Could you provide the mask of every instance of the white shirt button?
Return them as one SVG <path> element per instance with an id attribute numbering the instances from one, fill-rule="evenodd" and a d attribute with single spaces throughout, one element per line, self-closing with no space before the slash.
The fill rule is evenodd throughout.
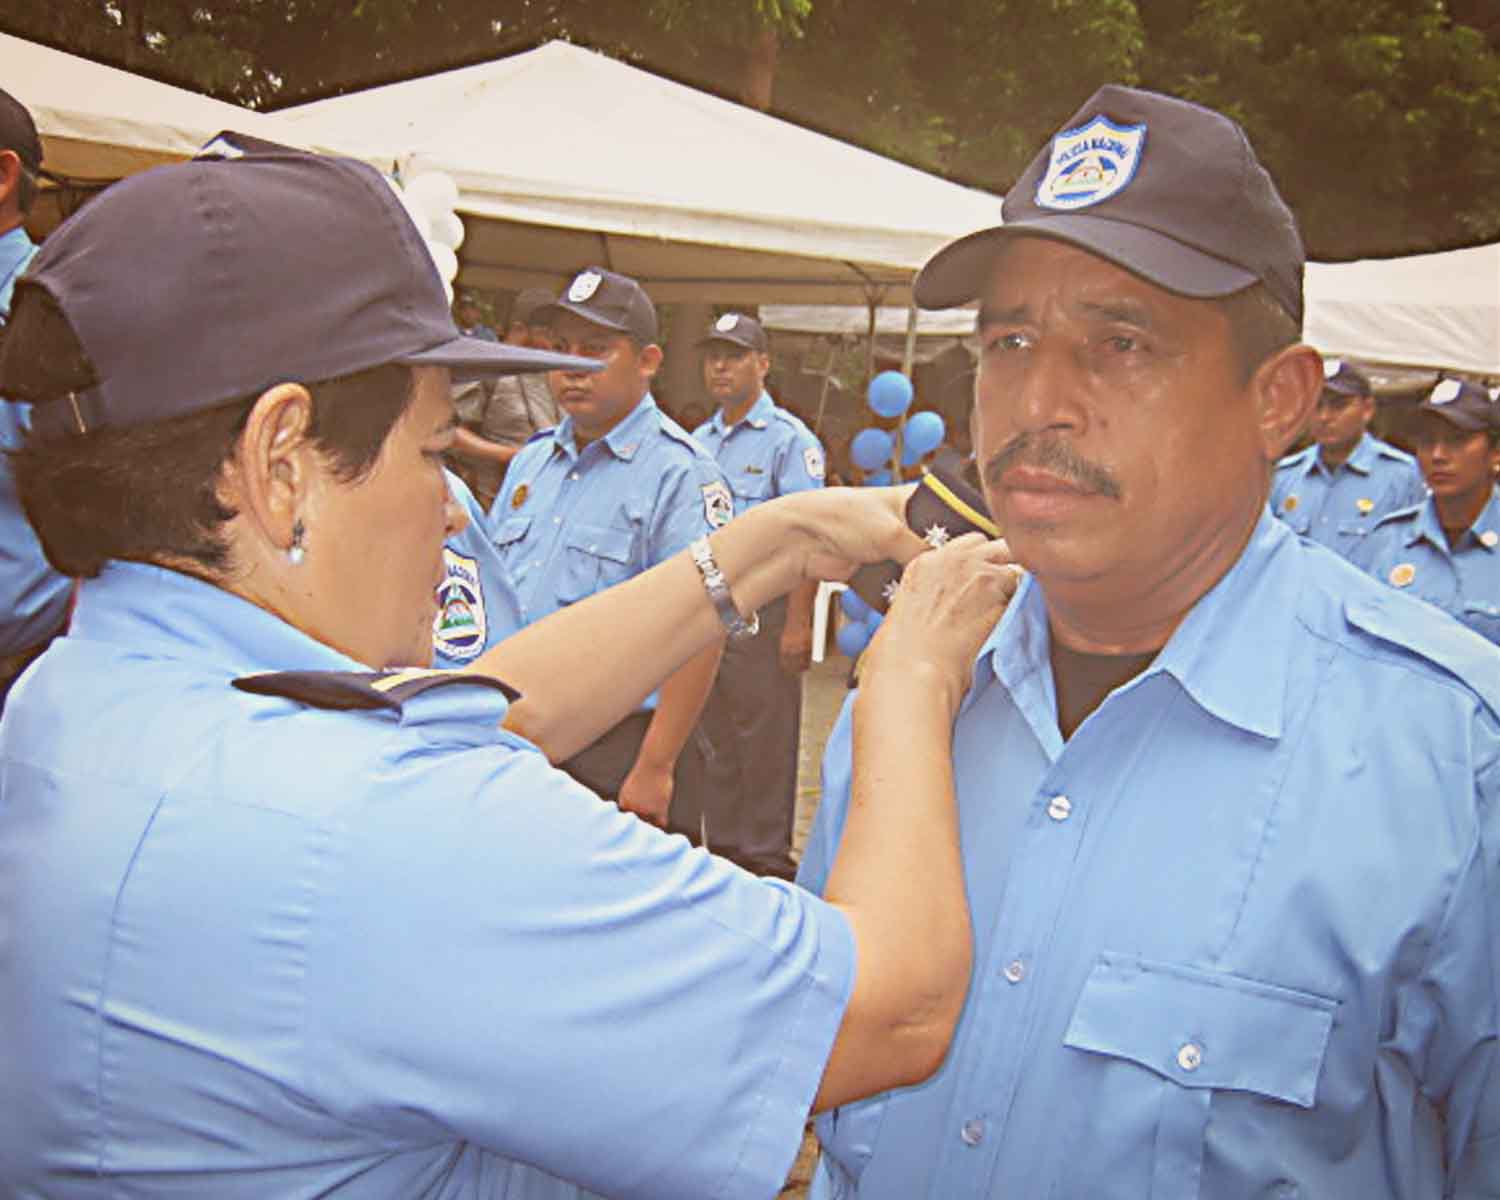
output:
<path id="1" fill-rule="evenodd" d="M 1190 1042 L 1183 1045 L 1177 1053 L 1177 1061 L 1180 1068 L 1187 1072 L 1195 1071 L 1202 1063 L 1202 1051 L 1200 1046 L 1195 1043 Z"/>
<path id="2" fill-rule="evenodd" d="M 1061 822 L 1067 820 L 1073 808 L 1071 802 L 1066 795 L 1059 795 L 1054 797 L 1049 801 L 1047 809 L 1048 816 L 1055 821 Z"/>
<path id="3" fill-rule="evenodd" d="M 1006 980 L 1013 984 L 1017 984 L 1023 980 L 1026 974 L 1026 964 L 1018 958 L 1009 962 L 1004 969 L 1003 973 Z"/>
<path id="4" fill-rule="evenodd" d="M 577 471 L 570 473 L 567 477 L 569 481 L 576 481 L 579 477 Z"/>
<path id="5" fill-rule="evenodd" d="M 961 1141 L 970 1146 L 977 1146 L 983 1141 L 986 1131 L 986 1126 L 984 1121 L 980 1119 L 969 1119 L 964 1122 L 960 1131 Z"/>

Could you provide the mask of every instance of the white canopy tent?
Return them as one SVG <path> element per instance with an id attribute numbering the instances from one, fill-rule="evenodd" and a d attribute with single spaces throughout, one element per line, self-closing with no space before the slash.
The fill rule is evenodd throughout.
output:
<path id="1" fill-rule="evenodd" d="M 1500 378 L 1500 243 L 1440 253 L 1334 264 L 1310 263 L 1306 270 L 1304 338 L 1324 353 L 1357 359 L 1363 362 L 1438 369 Z"/>
<path id="2" fill-rule="evenodd" d="M 185 160 L 221 131 L 231 129 L 273 140 L 287 141 L 289 130 L 273 117 L 5 34 L 0 34 L 0 77 L 6 89 L 30 110 L 42 139 L 44 166 L 59 175 L 102 184 L 163 163 Z M 58 214 L 44 202 L 29 224 L 41 232 L 57 222 Z M 314 136 L 295 138 L 297 144 L 309 149 L 341 150 L 342 143 Z"/>
<path id="3" fill-rule="evenodd" d="M 290 131 L 338 142 L 372 144 L 395 155 L 408 175 L 439 169 L 456 179 L 469 233 L 460 253 L 464 283 L 487 287 L 555 286 L 577 267 L 595 262 L 638 278 L 658 302 L 709 301 L 727 304 L 906 302 L 913 270 L 949 238 L 996 222 L 998 199 L 566 43 L 554 42 L 515 56 L 284 110 L 276 115 Z"/>

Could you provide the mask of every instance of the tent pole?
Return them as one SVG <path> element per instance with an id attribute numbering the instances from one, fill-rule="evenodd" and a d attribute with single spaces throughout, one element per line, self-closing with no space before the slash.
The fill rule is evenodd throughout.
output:
<path id="1" fill-rule="evenodd" d="M 910 380 L 913 371 L 918 323 L 918 311 L 914 298 L 909 303 L 908 308 L 906 336 L 903 359 L 902 372 Z"/>

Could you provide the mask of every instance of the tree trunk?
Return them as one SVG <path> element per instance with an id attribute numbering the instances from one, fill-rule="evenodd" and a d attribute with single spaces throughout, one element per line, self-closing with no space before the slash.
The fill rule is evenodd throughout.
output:
<path id="1" fill-rule="evenodd" d="M 744 104 L 761 111 L 768 111 L 771 104 L 778 50 L 778 34 L 774 28 L 763 28 L 757 32 L 746 55 L 741 97 Z"/>
<path id="2" fill-rule="evenodd" d="M 147 49 L 145 41 L 144 14 L 146 0 L 120 0 L 120 9 L 122 17 L 122 29 L 124 37 L 124 68 L 131 71 L 140 71 L 144 67 L 147 57 Z"/>

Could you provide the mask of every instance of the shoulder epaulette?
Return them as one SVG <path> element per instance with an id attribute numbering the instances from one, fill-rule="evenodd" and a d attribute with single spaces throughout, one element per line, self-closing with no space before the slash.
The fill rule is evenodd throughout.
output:
<path id="1" fill-rule="evenodd" d="M 1276 464 L 1277 469 L 1298 465 L 1316 451 L 1316 443 L 1279 459 Z"/>
<path id="2" fill-rule="evenodd" d="M 434 669 L 409 669 L 397 671 L 371 672 L 305 671 L 269 672 L 235 678 L 232 686 L 248 693 L 289 698 L 317 708 L 337 710 L 361 710 L 386 709 L 400 713 L 406 702 L 427 691 L 444 686 L 478 686 L 501 691 L 511 703 L 521 694 L 509 685 L 493 677 L 469 671 Z"/>
<path id="3" fill-rule="evenodd" d="M 1345 602 L 1345 615 L 1350 624 L 1365 633 L 1415 654 L 1451 674 L 1477 694 L 1493 713 L 1500 716 L 1500 659 L 1491 643 L 1457 621 L 1448 618 L 1408 620 L 1406 614 L 1436 618 L 1437 614 L 1412 597 L 1388 589 L 1350 599 Z"/>

